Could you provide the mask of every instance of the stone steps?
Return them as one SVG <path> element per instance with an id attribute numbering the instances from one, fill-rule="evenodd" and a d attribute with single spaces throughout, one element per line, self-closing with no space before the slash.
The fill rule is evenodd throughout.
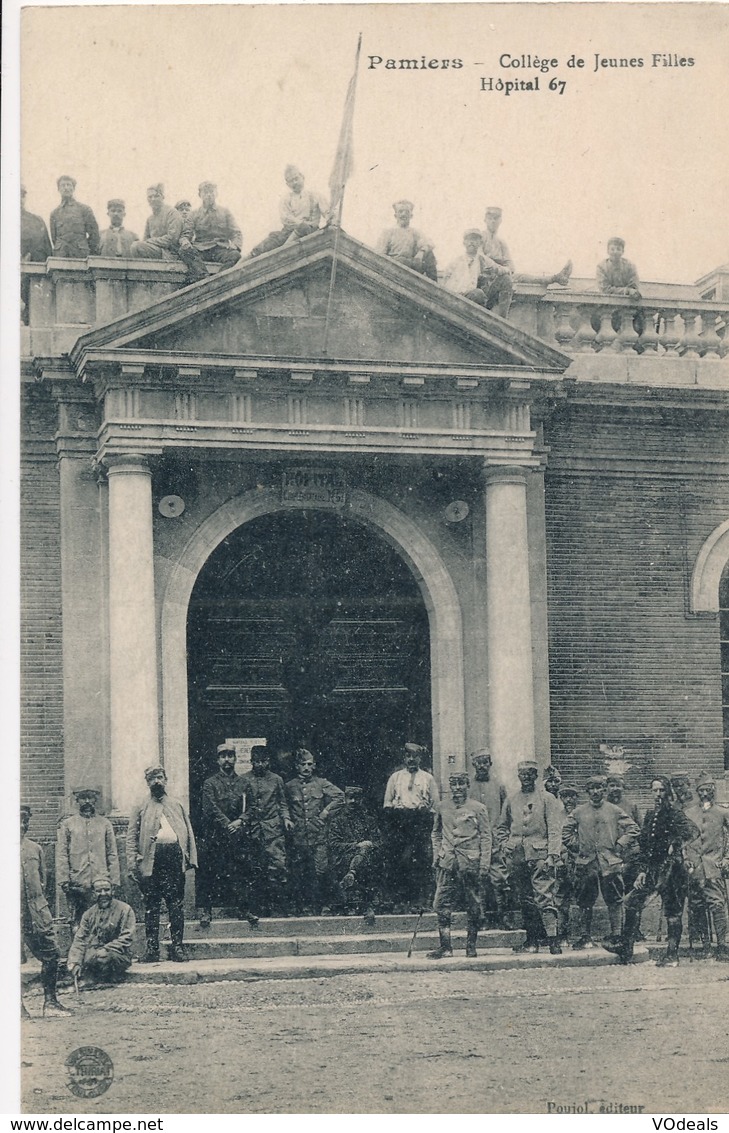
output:
<path id="1" fill-rule="evenodd" d="M 412 938 L 412 933 L 378 931 L 376 927 L 370 930 L 334 935 L 271 936 L 252 933 L 246 937 L 217 937 L 212 935 L 204 939 L 188 936 L 185 941 L 186 950 L 192 960 L 234 958 L 255 958 L 293 956 L 331 956 L 348 954 L 401 953 L 407 954 Z M 524 939 L 524 934 L 520 929 L 512 932 L 496 931 L 485 931 L 479 934 L 478 945 L 481 950 L 510 949 Z M 438 943 L 437 931 L 418 932 L 413 951 L 423 952 L 435 948 Z M 466 930 L 455 929 L 452 934 L 453 948 L 465 950 Z"/>
<path id="2" fill-rule="evenodd" d="M 330 937 L 376 933 L 412 933 L 418 921 L 417 914 L 377 914 L 374 927 L 365 926 L 363 916 L 325 916 L 274 918 L 261 918 L 258 928 L 252 929 L 246 921 L 223 916 L 214 918 L 209 928 L 201 928 L 197 920 L 187 919 L 185 927 L 185 942 L 189 943 L 210 938 L 225 938 L 326 936 Z M 421 917 L 419 931 L 437 931 L 437 919 L 435 913 L 427 912 Z M 453 928 L 466 928 L 466 913 L 454 913 Z"/>

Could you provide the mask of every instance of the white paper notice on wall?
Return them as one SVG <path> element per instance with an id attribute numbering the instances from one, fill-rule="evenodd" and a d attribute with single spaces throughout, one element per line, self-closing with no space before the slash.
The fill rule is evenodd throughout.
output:
<path id="1" fill-rule="evenodd" d="M 236 754 L 236 762 L 235 769 L 237 774 L 241 775 L 245 774 L 251 770 L 251 751 L 254 746 L 266 746 L 267 742 L 266 737 L 259 737 L 257 738 L 226 738 L 225 742 L 227 746 L 235 748 Z"/>

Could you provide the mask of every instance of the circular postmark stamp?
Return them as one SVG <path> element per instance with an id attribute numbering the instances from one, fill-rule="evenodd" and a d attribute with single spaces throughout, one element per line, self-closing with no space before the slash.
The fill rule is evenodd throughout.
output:
<path id="1" fill-rule="evenodd" d="M 103 1049 L 92 1046 L 78 1048 L 71 1052 L 65 1062 L 67 1070 L 67 1084 L 70 1091 L 77 1097 L 90 1098 L 98 1097 L 107 1091 L 113 1081 L 114 1071 L 112 1060 Z"/>

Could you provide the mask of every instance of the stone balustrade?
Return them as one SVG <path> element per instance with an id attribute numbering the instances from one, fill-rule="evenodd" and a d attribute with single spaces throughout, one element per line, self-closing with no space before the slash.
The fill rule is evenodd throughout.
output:
<path id="1" fill-rule="evenodd" d="M 697 288 L 683 285 L 646 284 L 644 299 L 638 304 L 631 299 L 588 290 L 589 281 L 575 280 L 571 288 L 546 290 L 532 284 L 518 285 L 508 321 L 574 357 L 573 376 L 598 373 L 589 363 L 590 357 L 601 359 L 600 372 L 611 370 L 607 358 L 623 358 L 623 366 L 632 359 L 683 362 L 682 372 L 689 373 L 688 363 L 725 363 L 729 355 L 729 300 L 702 300 Z M 25 357 L 58 355 L 69 351 L 78 337 L 88 330 L 141 309 L 184 286 L 185 270 L 181 264 L 149 261 L 123 261 L 98 257 L 86 261 L 51 258 L 44 264 L 23 264 L 22 271 L 29 280 L 28 326 L 22 326 L 21 355 Z M 723 366 L 719 376 L 708 384 L 727 384 Z M 211 264 L 211 275 L 219 269 Z"/>

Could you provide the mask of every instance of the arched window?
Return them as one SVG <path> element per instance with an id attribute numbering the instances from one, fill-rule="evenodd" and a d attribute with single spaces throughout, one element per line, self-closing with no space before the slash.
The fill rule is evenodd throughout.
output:
<path id="1" fill-rule="evenodd" d="M 721 653 L 723 725 L 724 765 L 725 770 L 729 770 L 729 564 L 726 565 L 720 581 L 719 590 L 720 645 Z"/>

